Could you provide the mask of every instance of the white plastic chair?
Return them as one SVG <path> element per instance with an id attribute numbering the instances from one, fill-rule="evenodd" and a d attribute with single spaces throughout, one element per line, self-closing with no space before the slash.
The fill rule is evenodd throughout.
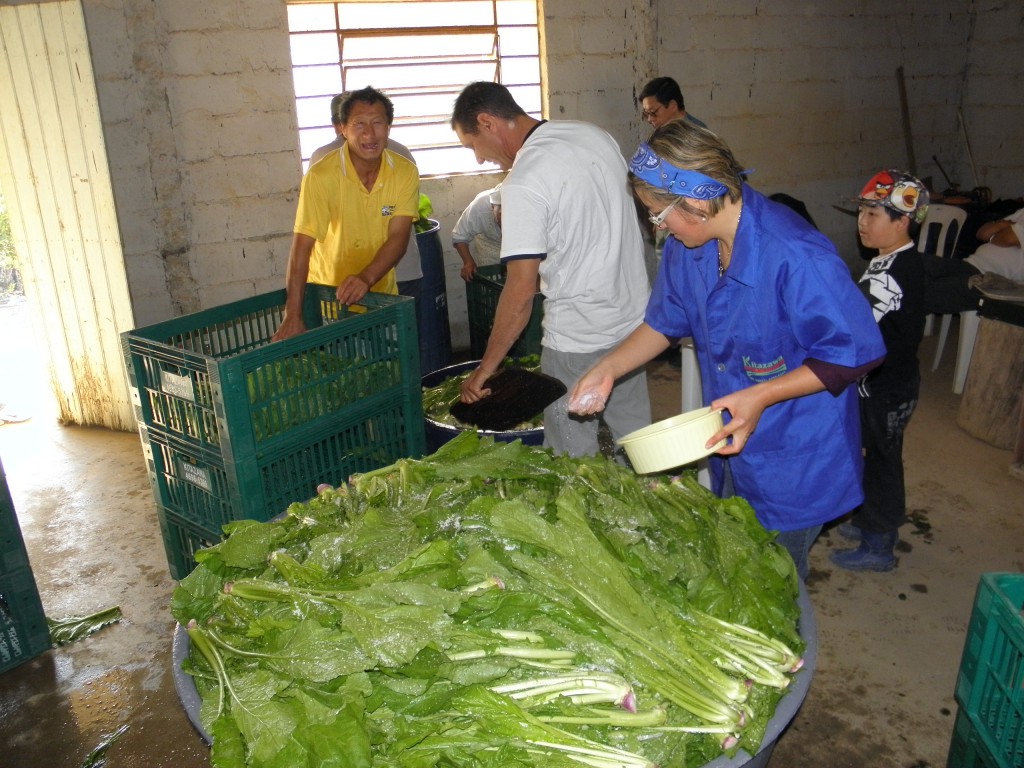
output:
<path id="1" fill-rule="evenodd" d="M 917 243 L 917 250 L 922 253 L 932 253 L 940 257 L 953 258 L 957 242 L 967 217 L 966 211 L 956 206 L 935 204 L 929 206 L 926 218 L 922 224 Z M 951 315 L 942 315 L 939 337 L 933 363 L 932 370 L 936 370 L 939 365 L 949 329 Z M 933 330 L 934 316 L 930 314 L 926 321 L 925 334 L 930 335 Z"/>

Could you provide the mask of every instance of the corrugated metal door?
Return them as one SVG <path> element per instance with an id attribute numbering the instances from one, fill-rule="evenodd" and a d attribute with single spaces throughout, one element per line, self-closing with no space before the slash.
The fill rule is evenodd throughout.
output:
<path id="1" fill-rule="evenodd" d="M 135 423 L 120 347 L 119 332 L 132 329 L 132 312 L 82 6 L 79 0 L 0 5 L 0 180 L 26 282 L 26 291 L 47 350 L 52 383 L 62 422 L 132 430 Z"/>

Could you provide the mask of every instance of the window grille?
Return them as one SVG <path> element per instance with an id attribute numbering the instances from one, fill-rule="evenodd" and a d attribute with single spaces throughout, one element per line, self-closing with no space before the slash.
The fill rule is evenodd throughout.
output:
<path id="1" fill-rule="evenodd" d="M 390 136 L 413 151 L 422 177 L 494 169 L 478 165 L 471 151 L 461 147 L 449 123 L 453 101 L 466 84 L 480 79 L 504 83 L 524 110 L 536 118 L 541 116 L 541 73 L 537 0 L 379 0 L 375 2 L 312 0 L 287 4 L 301 151 L 304 169 L 313 150 L 336 138 L 330 119 L 330 100 L 339 92 L 371 86 L 386 93 L 395 105 L 395 117 Z"/>

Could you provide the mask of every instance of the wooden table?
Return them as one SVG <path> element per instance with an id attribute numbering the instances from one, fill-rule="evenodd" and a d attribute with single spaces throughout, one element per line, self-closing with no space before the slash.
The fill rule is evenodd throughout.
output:
<path id="1" fill-rule="evenodd" d="M 958 425 L 971 435 L 999 448 L 1014 450 L 1013 464 L 1020 464 L 1024 459 L 1024 303 L 1000 301 L 987 299 L 979 309 L 979 327 L 971 364 L 958 414 Z"/>

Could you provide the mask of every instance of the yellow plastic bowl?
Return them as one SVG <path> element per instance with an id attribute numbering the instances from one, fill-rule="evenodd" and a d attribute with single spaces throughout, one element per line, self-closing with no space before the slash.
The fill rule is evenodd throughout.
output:
<path id="1" fill-rule="evenodd" d="M 636 472 L 641 474 L 662 471 L 692 463 L 709 455 L 727 444 L 726 440 L 721 441 L 709 449 L 704 446 L 710 438 L 723 427 L 722 409 L 712 410 L 709 406 L 678 415 L 658 422 L 624 436 L 618 442 L 625 450 Z"/>

